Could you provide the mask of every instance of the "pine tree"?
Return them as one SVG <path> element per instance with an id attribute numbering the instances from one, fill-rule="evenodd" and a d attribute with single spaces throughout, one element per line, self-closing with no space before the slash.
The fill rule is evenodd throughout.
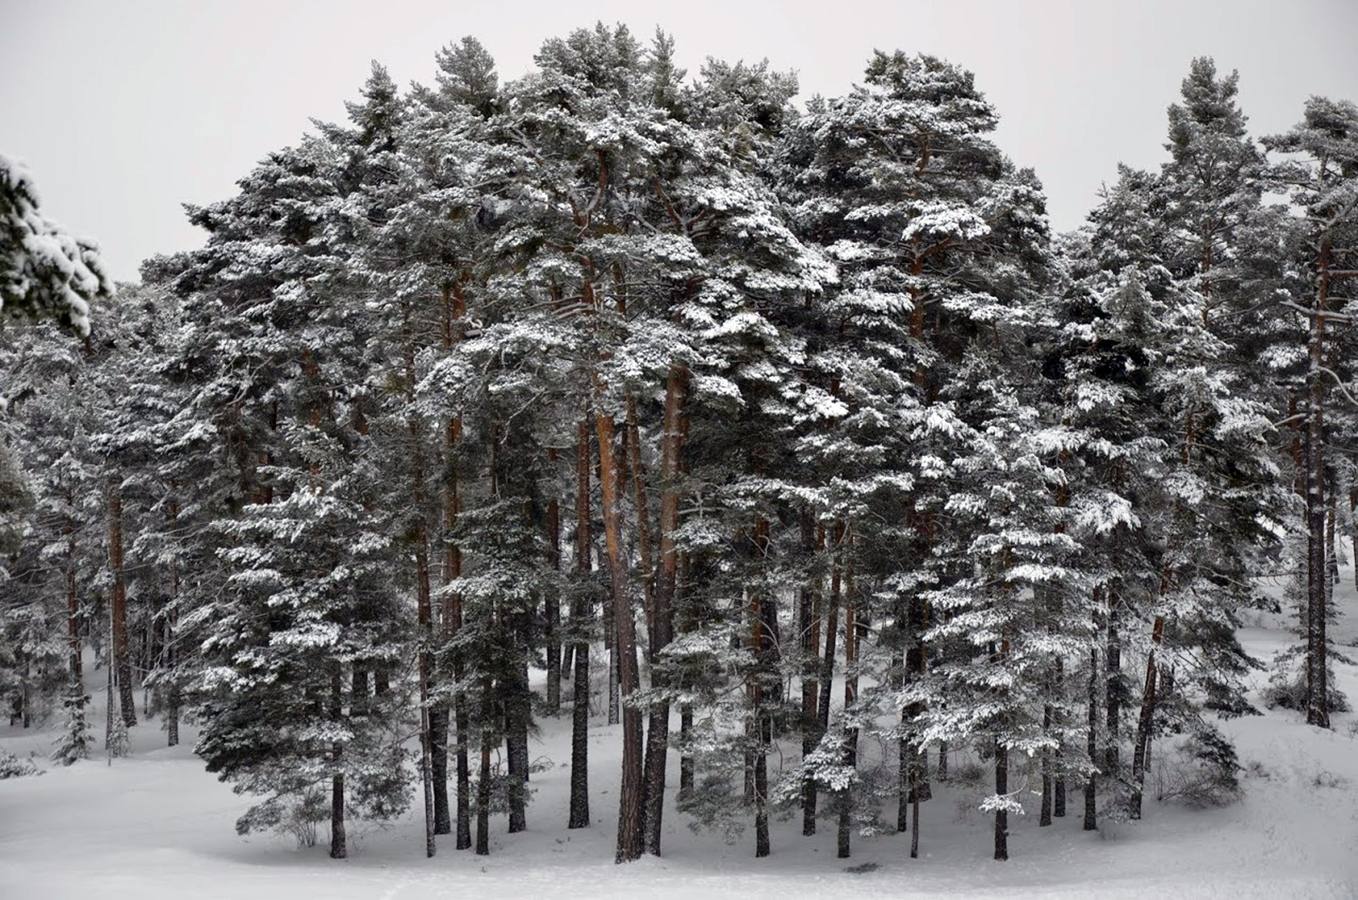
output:
<path id="1" fill-rule="evenodd" d="M 1303 121 L 1285 134 L 1264 140 L 1271 151 L 1299 155 L 1301 160 L 1281 166 L 1273 181 L 1290 189 L 1293 205 L 1304 215 L 1296 236 L 1298 255 L 1307 259 L 1307 270 L 1314 273 L 1313 294 L 1308 304 L 1294 301 L 1287 304 L 1308 316 L 1307 369 L 1305 377 L 1303 458 L 1305 513 L 1304 518 L 1307 537 L 1306 676 L 1306 722 L 1329 728 L 1327 649 L 1327 615 L 1329 571 L 1325 535 L 1327 502 L 1326 401 L 1331 381 L 1343 384 L 1343 376 L 1329 367 L 1331 338 L 1325 326 L 1330 317 L 1343 322 L 1347 288 L 1358 278 L 1357 270 L 1345 267 L 1344 256 L 1352 253 L 1352 237 L 1358 224 L 1358 109 L 1351 102 L 1312 98 L 1306 105 Z"/>
<path id="2" fill-rule="evenodd" d="M 53 319 L 82 336 L 90 332 L 90 302 L 111 295 L 114 285 L 102 266 L 96 244 L 86 239 L 72 237 L 39 211 L 40 200 L 32 175 L 16 160 L 0 154 L 0 308 L 7 318 Z"/>

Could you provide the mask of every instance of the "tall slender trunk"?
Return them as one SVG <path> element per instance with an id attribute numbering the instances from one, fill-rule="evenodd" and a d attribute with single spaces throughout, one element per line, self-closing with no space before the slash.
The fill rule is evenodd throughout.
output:
<path id="1" fill-rule="evenodd" d="M 831 700 L 831 692 L 838 626 L 840 600 L 841 574 L 838 563 L 838 546 L 843 536 L 844 528 L 843 523 L 838 523 L 834 526 L 831 538 L 832 559 L 830 592 L 827 604 L 825 623 L 825 651 L 821 661 L 818 716 L 820 730 L 822 734 L 828 729 Z"/>
<path id="2" fill-rule="evenodd" d="M 1326 523 L 1325 535 L 1326 557 L 1326 573 L 1331 585 L 1337 583 L 1339 578 L 1338 556 L 1336 552 L 1336 534 L 1337 502 L 1335 498 L 1336 491 L 1327 484 Z"/>
<path id="3" fill-rule="evenodd" d="M 1118 736 L 1121 713 L 1121 697 L 1122 691 L 1120 665 L 1119 594 L 1109 589 L 1109 611 L 1107 628 L 1106 663 L 1106 737 L 1104 760 L 1105 776 L 1112 780 L 1118 777 L 1120 768 Z"/>
<path id="4" fill-rule="evenodd" d="M 1130 813 L 1132 819 L 1141 819 L 1143 791 L 1147 758 L 1156 702 L 1157 678 L 1157 667 L 1156 654 L 1163 640 L 1164 620 L 1163 616 L 1156 616 L 1153 623 L 1151 648 L 1147 660 L 1147 666 L 1133 755 L 1132 783 Z"/>
<path id="5" fill-rule="evenodd" d="M 1355 584 L 1355 588 L 1358 588 L 1358 486 L 1350 487 L 1349 496 L 1349 519 L 1350 535 L 1352 546 L 1352 559 Z"/>
<path id="6" fill-rule="evenodd" d="M 1040 755 L 1041 779 L 1041 799 L 1039 819 L 1039 827 L 1052 825 L 1053 811 L 1052 807 L 1053 795 L 1052 762 L 1052 750 L 1044 747 Z M 1053 709 L 1051 703 L 1046 703 L 1043 707 L 1042 729 L 1044 734 L 1050 734 L 1052 725 Z"/>
<path id="7" fill-rule="evenodd" d="M 81 643 L 79 634 L 80 618 L 79 601 L 76 586 L 76 546 L 74 534 L 74 522 L 69 522 L 66 527 L 66 569 L 65 573 L 67 608 L 67 635 L 71 683 L 79 688 L 82 683 L 82 664 Z"/>
<path id="8" fill-rule="evenodd" d="M 595 422 L 601 473 L 601 489 L 606 548 L 609 562 L 613 615 L 614 642 L 618 664 L 618 676 L 623 702 L 623 742 L 616 860 L 620 862 L 638 859 L 642 852 L 642 722 L 640 710 L 629 702 L 639 687 L 639 678 L 634 619 L 627 592 L 621 532 L 621 513 L 618 492 L 618 467 L 614 451 L 615 426 L 612 418 L 601 411 L 596 413 Z"/>
<path id="9" fill-rule="evenodd" d="M 178 602 L 180 591 L 180 579 L 178 563 L 172 560 L 168 565 L 169 583 L 169 597 L 165 613 L 164 666 L 169 675 L 169 681 L 167 693 L 166 720 L 167 746 L 177 746 L 179 742 L 179 726 L 181 699 L 176 640 L 177 640 Z M 168 504 L 168 516 L 172 532 L 179 516 L 179 506 L 176 498 L 172 495 Z"/>
<path id="10" fill-rule="evenodd" d="M 752 675 L 750 688 L 753 734 L 755 741 L 753 765 L 753 789 L 755 809 L 755 857 L 760 858 L 770 855 L 768 820 L 767 750 L 771 737 L 771 722 L 764 706 L 764 680 L 768 674 L 770 629 L 766 617 L 765 601 L 759 590 L 750 591 L 749 615 L 751 631 L 750 649 L 756 661 Z M 770 540 L 768 521 L 761 516 L 755 525 L 753 545 L 761 567 L 766 563 Z"/>
<path id="11" fill-rule="evenodd" d="M 674 536 L 679 524 L 680 474 L 684 430 L 683 422 L 688 380 L 687 367 L 674 362 L 667 373 L 661 440 L 659 539 L 659 557 L 651 595 L 651 621 L 652 687 L 668 687 L 663 664 L 657 665 L 657 656 L 674 638 L 674 607 L 678 570 L 678 551 Z M 670 703 L 662 698 L 650 708 L 644 768 L 645 786 L 645 850 L 660 856 L 669 732 Z M 641 478 L 641 466 L 634 399 L 629 401 L 628 416 L 629 442 L 633 456 L 632 466 L 639 522 L 648 521 L 645 490 Z M 643 565 L 649 567 L 651 558 L 647 526 L 640 533 Z"/>
<path id="12" fill-rule="evenodd" d="M 448 791 L 448 743 L 450 717 L 448 708 L 442 701 L 436 701 L 429 710 L 428 717 L 429 724 L 428 728 L 431 753 L 431 777 L 433 788 L 434 810 L 434 834 L 438 835 L 449 834 L 452 830 L 452 822 Z"/>
<path id="13" fill-rule="evenodd" d="M 858 691 L 858 631 L 853 584 L 852 560 L 845 562 L 844 616 L 845 654 L 844 704 L 846 718 L 856 702 Z M 849 858 L 851 854 L 851 832 L 852 798 L 851 788 L 846 787 L 837 798 L 838 811 L 837 848 L 837 858 Z M 856 768 L 858 736 L 858 728 L 846 726 L 846 743 L 844 753 L 844 764 L 848 769 Z M 849 534 L 847 552 L 852 545 L 852 533 Z"/>
<path id="14" fill-rule="evenodd" d="M 1308 554 L 1308 577 L 1306 647 L 1307 679 L 1307 723 L 1329 729 L 1327 645 L 1327 613 L 1325 519 L 1324 383 L 1322 379 L 1325 356 L 1325 327 L 1329 285 L 1330 243 L 1327 235 L 1319 248 L 1317 291 L 1308 344 L 1309 362 L 1307 392 L 1305 494 Z"/>
<path id="15" fill-rule="evenodd" d="M 430 695 L 432 671 L 431 649 L 433 640 L 431 582 L 426 514 L 427 494 L 425 470 L 424 437 L 420 423 L 413 415 L 407 419 L 407 431 L 410 442 L 411 482 L 415 526 L 414 541 L 414 554 L 416 569 L 416 606 L 419 640 L 417 648 L 418 691 L 420 710 L 420 766 L 425 818 L 425 849 L 427 857 L 433 857 L 436 851 L 435 788 L 433 776 L 430 710 Z M 414 349 L 407 312 L 403 328 L 403 350 L 408 400 L 413 400 L 415 376 Z M 446 811 L 446 783 L 440 785 L 444 792 L 443 803 Z"/>
<path id="16" fill-rule="evenodd" d="M 1098 690 L 1098 650 L 1090 647 L 1087 701 L 1087 740 L 1086 747 L 1088 762 L 1091 767 L 1095 766 L 1097 761 Z M 1097 770 L 1087 773 L 1084 789 L 1084 809 L 1083 830 L 1090 831 L 1097 829 L 1096 810 Z"/>
<path id="17" fill-rule="evenodd" d="M 814 575 L 809 573 L 799 595 L 798 624 L 801 637 L 802 663 L 801 676 L 802 756 L 805 760 L 815 749 L 820 739 L 818 712 L 818 689 L 817 674 L 819 658 L 820 605 L 819 586 Z M 802 835 L 810 836 L 816 834 L 817 787 L 813 778 L 807 776 L 802 785 Z M 805 557 L 810 561 L 817 553 L 816 526 L 810 510 L 800 512 L 801 548 Z"/>
<path id="18" fill-rule="evenodd" d="M 583 828 L 589 826 L 588 761 L 589 678 L 589 648 L 588 633 L 590 604 L 578 596 L 572 601 L 572 622 L 574 650 L 569 828 Z M 582 583 L 589 579 L 591 570 L 590 455 L 590 429 L 586 420 L 578 425 L 577 440 L 575 558 L 576 571 Z"/>
<path id="19" fill-rule="evenodd" d="M 343 752 L 342 744 L 335 744 L 332 751 L 332 760 L 335 770 L 332 774 L 331 809 L 331 839 L 329 853 L 330 858 L 341 859 L 347 857 L 347 847 L 345 817 L 345 776 L 339 769 L 342 762 Z M 340 727 L 343 709 L 341 665 L 337 662 L 333 666 L 331 674 L 331 697 L 330 710 L 335 726 Z"/>
<path id="20" fill-rule="evenodd" d="M 507 774 L 507 793 L 509 810 L 508 823 L 508 832 L 512 834 L 526 830 L 526 784 L 529 779 L 527 735 L 531 705 L 525 656 L 523 665 L 516 668 L 514 676 L 508 687 L 504 701 L 505 715 Z M 518 650 L 526 655 L 526 647 L 520 638 Z"/>
<path id="21" fill-rule="evenodd" d="M 476 842 L 474 851 L 476 855 L 489 855 L 489 822 L 491 781 L 491 751 L 493 738 L 488 728 L 483 728 L 480 743 L 480 762 L 476 804 Z M 490 692 L 488 686 L 485 691 Z"/>
<path id="22" fill-rule="evenodd" d="M 923 637 L 926 627 L 927 608 L 924 600 L 916 595 L 909 600 L 908 615 L 909 644 L 905 653 L 906 677 L 913 682 L 924 678 L 927 665 L 927 649 Z M 915 738 L 909 738 L 906 742 L 908 777 L 910 787 L 908 796 L 913 810 L 918 810 L 918 803 L 931 798 L 931 790 L 928 780 L 927 751 Z M 920 703 L 912 703 L 902 713 L 903 729 L 908 733 L 914 729 L 914 724 L 925 711 Z"/>
<path id="23" fill-rule="evenodd" d="M 1002 806 L 995 812 L 994 829 L 994 859 L 999 861 L 1008 860 L 1007 838 L 1008 834 L 1008 810 Z M 1009 793 L 1008 776 L 1008 749 L 997 739 L 994 744 L 995 764 L 995 786 L 996 794 L 1002 797 Z"/>
<path id="24" fill-rule="evenodd" d="M 544 596 L 546 671 L 546 711 L 554 716 L 560 709 L 562 671 L 561 666 L 560 610 L 558 593 L 550 587 Z M 554 571 L 559 571 L 561 567 L 560 501 L 554 492 L 547 505 L 545 526 L 547 534 L 547 547 L 548 565 Z M 554 472 L 557 468 L 558 453 L 555 448 L 548 448 L 548 463 Z"/>
<path id="25" fill-rule="evenodd" d="M 108 530 L 110 567 L 113 578 L 111 607 L 113 656 L 117 672 L 119 707 L 125 725 L 130 728 L 137 722 L 127 626 L 127 598 L 124 568 L 123 517 L 121 492 L 116 478 L 110 482 L 107 501 L 109 522 Z"/>
<path id="26" fill-rule="evenodd" d="M 695 761 L 692 755 L 686 752 L 680 757 L 680 782 L 678 797 L 682 799 L 690 798 L 694 790 L 695 778 Z M 693 723 L 693 713 L 691 704 L 683 703 L 680 708 L 680 741 L 685 744 L 691 739 Z"/>
<path id="27" fill-rule="evenodd" d="M 471 848 L 470 721 L 465 694 L 459 689 L 453 698 L 451 713 L 456 734 L 456 827 L 455 848 L 461 850 Z M 460 478 L 456 461 L 462 430 L 461 416 L 451 416 L 445 426 L 443 448 L 445 463 L 443 494 L 442 526 L 446 536 L 456 527 L 461 510 Z M 462 597 L 450 586 L 461 577 L 462 557 L 460 547 L 451 540 L 445 540 L 443 557 L 443 585 L 440 614 L 442 639 L 445 646 L 457 635 L 463 623 Z M 466 313 L 466 300 L 460 281 L 454 281 L 443 288 L 443 343 L 445 351 L 450 350 L 459 337 L 458 328 Z M 431 720 L 431 733 L 439 725 L 434 751 L 436 759 L 443 755 L 446 770 L 447 737 L 450 712 L 446 700 L 439 708 L 436 720 Z M 447 828 L 439 830 L 442 823 L 437 814 L 439 793 L 443 793 L 443 807 L 447 807 L 446 778 L 436 779 L 436 833 L 447 833 Z M 464 671 L 464 664 L 461 651 L 455 649 L 451 655 L 453 681 L 460 684 Z"/>
<path id="28" fill-rule="evenodd" d="M 1066 782 L 1064 760 L 1065 721 L 1063 708 L 1059 708 L 1054 711 L 1054 718 L 1058 734 L 1058 743 L 1053 753 L 1054 780 L 1053 801 L 1053 816 L 1059 818 L 1066 816 Z M 1058 657 L 1054 662 L 1055 676 L 1055 696 L 1060 697 L 1064 695 L 1065 685 L 1063 661 Z"/>

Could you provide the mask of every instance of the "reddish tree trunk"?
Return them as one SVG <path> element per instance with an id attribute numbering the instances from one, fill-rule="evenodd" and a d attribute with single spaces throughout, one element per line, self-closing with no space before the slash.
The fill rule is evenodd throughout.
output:
<path id="1" fill-rule="evenodd" d="M 638 859 L 643 849 L 642 819 L 642 724 L 640 711 L 628 702 L 639 688 L 639 678 L 634 620 L 627 593 L 621 532 L 621 513 L 618 492 L 618 465 L 614 451 L 615 426 L 612 418 L 603 412 L 597 412 L 595 422 L 601 474 L 601 487 L 606 549 L 609 563 L 613 614 L 613 629 L 621 698 L 626 705 L 622 712 L 623 728 L 619 817 L 616 859 L 620 862 Z"/>

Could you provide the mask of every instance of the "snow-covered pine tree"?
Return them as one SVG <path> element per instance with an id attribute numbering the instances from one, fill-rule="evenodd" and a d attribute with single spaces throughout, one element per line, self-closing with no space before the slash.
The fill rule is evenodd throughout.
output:
<path id="1" fill-rule="evenodd" d="M 1288 189 L 1294 208 L 1302 214 L 1295 238 L 1298 255 L 1313 276 L 1311 297 L 1300 296 L 1286 304 L 1307 316 L 1307 364 L 1304 401 L 1305 433 L 1302 445 L 1307 553 L 1307 602 L 1305 616 L 1307 723 L 1329 728 L 1328 643 L 1327 629 L 1329 568 L 1326 529 L 1328 501 L 1325 406 L 1334 382 L 1347 394 L 1347 372 L 1338 372 L 1332 367 L 1334 338 L 1326 328 L 1329 318 L 1343 324 L 1354 284 L 1358 284 L 1358 264 L 1353 263 L 1355 237 L 1358 233 L 1358 105 L 1316 97 L 1307 101 L 1302 121 L 1286 133 L 1264 139 L 1269 150 L 1291 156 L 1272 180 Z"/>
<path id="2" fill-rule="evenodd" d="M 101 262 L 96 244 L 87 239 L 72 237 L 39 210 L 40 198 L 31 173 L 18 161 L 0 153 L 0 310 L 7 319 L 54 319 L 83 337 L 90 331 L 90 302 L 112 294 L 113 285 Z"/>

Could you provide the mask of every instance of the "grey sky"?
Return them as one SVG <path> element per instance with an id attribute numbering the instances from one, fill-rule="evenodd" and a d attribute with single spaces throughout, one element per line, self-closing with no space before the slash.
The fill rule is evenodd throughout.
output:
<path id="1" fill-rule="evenodd" d="M 73 231 L 99 240 L 115 278 L 132 279 L 143 256 L 196 246 L 201 236 L 183 220 L 180 202 L 206 203 L 230 195 L 234 181 L 267 151 L 295 141 L 313 117 L 339 120 L 375 58 L 387 65 L 396 81 L 431 80 L 436 48 L 467 33 L 477 36 L 496 57 L 503 79 L 523 73 L 541 41 L 598 19 L 624 22 L 644 38 L 659 24 L 676 36 L 680 61 L 694 72 L 705 57 L 760 59 L 799 72 L 803 93 L 839 94 L 858 78 L 872 48 L 932 52 L 969 67 L 1002 116 L 997 142 L 1018 164 L 1034 166 L 1047 187 L 1053 224 L 1062 229 L 1076 226 L 1119 160 L 1148 167 L 1162 160 L 1166 111 L 1193 55 L 1213 55 L 1221 69 L 1241 71 L 1241 99 L 1256 135 L 1282 130 L 1297 119 L 1307 94 L 1358 97 L 1358 0 L 1015 0 L 758 2 L 698 0 L 667 4 L 617 0 L 583 3 L 518 0 L 270 2 L 117 2 L 113 0 L 0 0 L 0 151 L 25 160 L 36 175 L 46 213 Z"/>

